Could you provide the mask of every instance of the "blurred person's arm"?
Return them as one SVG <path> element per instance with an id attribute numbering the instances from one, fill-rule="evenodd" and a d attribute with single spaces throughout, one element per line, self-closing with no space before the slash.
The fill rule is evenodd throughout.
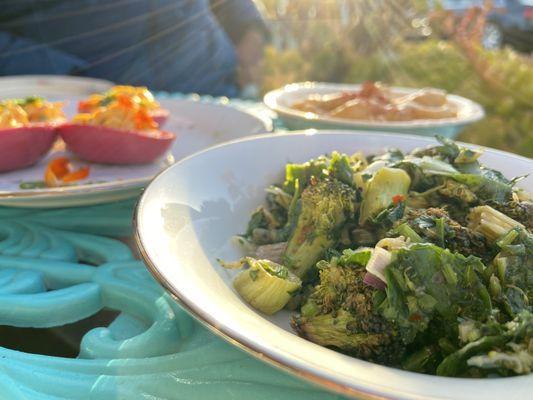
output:
<path id="1" fill-rule="evenodd" d="M 18 37 L 6 32 L 0 32 L 0 75 L 42 74 L 63 74 L 67 75 L 73 73 L 79 68 L 84 66 L 85 62 L 77 57 L 59 50 L 43 45 L 27 39 Z"/>
<path id="2" fill-rule="evenodd" d="M 260 67 L 263 56 L 264 47 L 269 37 L 269 31 L 257 7 L 252 0 L 210 0 L 211 9 L 218 21 L 234 44 L 239 61 L 238 82 L 240 87 L 244 88 L 249 85 L 259 84 L 260 80 Z"/>

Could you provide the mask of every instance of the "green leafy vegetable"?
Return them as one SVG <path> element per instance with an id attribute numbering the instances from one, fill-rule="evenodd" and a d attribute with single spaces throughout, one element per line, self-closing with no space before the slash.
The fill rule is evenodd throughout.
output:
<path id="1" fill-rule="evenodd" d="M 479 257 L 488 262 L 493 258 L 496 253 L 489 245 L 483 235 L 472 229 L 463 226 L 449 216 L 447 212 L 440 208 L 429 208 L 427 209 L 409 209 L 400 221 L 398 226 L 392 230 L 391 234 L 402 234 L 407 237 L 413 237 L 412 233 L 408 232 L 404 234 L 400 230 L 404 232 L 409 228 L 419 237 L 414 237 L 413 242 L 429 242 L 462 254 L 467 256 L 472 255 Z"/>
<path id="2" fill-rule="evenodd" d="M 533 233 L 533 205 L 529 194 L 513 186 L 520 178 L 511 179 L 479 162 L 480 151 L 464 147 L 446 138 L 439 138 L 439 145 L 407 154 L 394 150 L 366 158 L 358 152 L 351 157 L 336 151 L 301 164 L 287 164 L 284 182 L 267 187 L 266 202 L 252 214 L 246 234 L 240 239 L 248 244 L 248 255 L 256 256 L 226 266 L 248 267 L 235 279 L 235 286 L 242 297 L 254 307 L 269 314 L 283 308 L 299 311 L 291 320 L 292 328 L 304 338 L 360 358 L 417 372 L 462 377 L 508 376 L 531 373 L 533 369 Z"/>
<path id="3" fill-rule="evenodd" d="M 20 182 L 19 187 L 21 189 L 31 189 L 46 188 L 47 186 L 45 182 L 43 181 L 22 181 L 24 182 Z"/>
<path id="4" fill-rule="evenodd" d="M 466 322 L 462 324 L 470 323 L 476 331 L 473 341 L 466 340 L 464 346 L 444 359 L 437 368 L 437 374 L 445 376 L 462 376 L 466 375 L 485 376 L 492 372 L 502 376 L 532 373 L 533 369 L 533 314 L 527 311 L 523 311 L 512 321 L 501 325 L 494 321 L 489 321 L 484 324 Z"/>
<path id="5" fill-rule="evenodd" d="M 504 182 L 500 180 L 496 180 L 483 175 L 465 174 L 455 174 L 449 176 L 458 182 L 465 184 L 468 188 L 474 192 L 479 199 L 487 201 L 490 200 L 501 202 L 509 201 L 511 199 L 512 191 L 512 185 Z"/>
<path id="6" fill-rule="evenodd" d="M 467 317 L 481 320 L 485 320 L 491 313 L 491 304 L 489 295 L 479 276 L 483 272 L 484 266 L 478 258 L 472 257 L 466 257 L 431 244 L 421 243 L 412 245 L 409 249 L 401 249 L 393 253 L 396 257 L 393 261 L 385 270 L 385 275 L 387 282 L 387 297 L 381 307 L 384 316 L 399 327 L 403 338 L 406 343 L 411 343 L 415 338 L 417 334 L 426 330 L 431 322 L 438 320 L 449 326 L 456 325 L 457 317 Z"/>

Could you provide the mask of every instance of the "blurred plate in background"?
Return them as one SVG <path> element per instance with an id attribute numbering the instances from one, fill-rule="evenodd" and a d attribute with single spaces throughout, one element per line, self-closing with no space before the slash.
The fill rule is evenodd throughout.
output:
<path id="1" fill-rule="evenodd" d="M 170 110 L 170 116 L 163 129 L 176 134 L 176 139 L 169 154 L 165 158 L 150 164 L 140 165 L 117 166 L 92 164 L 90 175 L 86 183 L 68 187 L 33 189 L 20 189 L 21 182 L 36 181 L 42 180 L 47 163 L 52 159 L 63 156 L 72 156 L 62 149 L 61 143 L 44 158 L 33 166 L 25 169 L 0 174 L 0 205 L 18 207 L 59 207 L 88 205 L 109 202 L 136 196 L 155 175 L 176 161 L 195 152 L 222 142 L 269 131 L 272 129 L 272 121 L 265 118 L 260 118 L 247 112 L 225 105 L 185 99 L 169 99 L 160 100 L 162 107 Z M 75 114 L 77 101 L 83 96 L 65 96 L 56 98 L 65 102 L 65 112 L 69 118 Z"/>
<path id="2" fill-rule="evenodd" d="M 106 91 L 113 86 L 113 82 L 92 78 L 80 77 L 45 75 L 22 75 L 16 76 L 0 77 L 0 99 L 13 98 L 18 98 L 32 96 L 40 96 L 53 99 L 62 98 L 73 96 L 86 96 L 93 93 Z"/>
<path id="3" fill-rule="evenodd" d="M 292 108 L 292 104 L 305 100 L 309 95 L 316 94 L 322 95 L 343 92 L 355 92 L 361 90 L 361 85 L 355 84 L 344 84 L 308 82 L 290 84 L 268 93 L 264 96 L 264 103 L 271 109 L 275 111 L 289 129 L 306 129 L 310 128 L 323 129 L 347 129 L 385 131 L 404 133 L 433 137 L 437 134 L 452 138 L 456 136 L 465 126 L 479 120 L 484 117 L 484 110 L 480 105 L 468 99 L 452 94 L 447 95 L 448 100 L 456 105 L 458 109 L 458 116 L 454 118 L 404 121 L 370 121 L 330 117 L 302 111 Z M 415 89 L 396 87 L 389 87 L 393 93 L 408 94 L 420 89 Z"/>

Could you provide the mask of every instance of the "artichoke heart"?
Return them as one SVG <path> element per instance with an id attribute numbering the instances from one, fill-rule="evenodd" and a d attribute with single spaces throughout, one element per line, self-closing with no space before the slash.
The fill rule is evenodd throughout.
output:
<path id="1" fill-rule="evenodd" d="M 391 205 L 395 196 L 407 196 L 411 182 L 410 176 L 403 170 L 395 168 L 383 167 L 377 171 L 373 177 L 368 182 L 363 193 L 363 199 L 360 210 L 360 216 L 359 222 L 362 226 L 366 221 Z"/>
<path id="2" fill-rule="evenodd" d="M 268 260 L 259 260 L 249 257 L 244 257 L 238 262 L 243 266 L 249 267 L 239 273 L 234 280 L 233 284 L 235 288 L 245 301 L 258 310 L 266 314 L 274 314 L 283 308 L 291 298 L 294 293 L 300 289 L 302 283 L 300 279 L 292 273 L 284 266 Z"/>

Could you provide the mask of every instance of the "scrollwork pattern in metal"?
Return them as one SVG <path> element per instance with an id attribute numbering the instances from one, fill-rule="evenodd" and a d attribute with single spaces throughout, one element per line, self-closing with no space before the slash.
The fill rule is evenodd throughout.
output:
<path id="1" fill-rule="evenodd" d="M 121 312 L 108 327 L 94 327 L 83 335 L 78 358 L 64 358 L 25 353 L 0 347 L 0 399 L 28 399 L 47 400 L 70 399 L 218 399 L 223 400 L 260 399 L 326 399 L 337 398 L 254 359 L 218 338 L 199 325 L 165 294 L 124 243 L 106 236 L 126 235 L 129 231 L 132 202 L 90 208 L 43 211 L 0 209 L 0 325 L 39 328 L 56 327 L 86 318 L 106 308 Z"/>

